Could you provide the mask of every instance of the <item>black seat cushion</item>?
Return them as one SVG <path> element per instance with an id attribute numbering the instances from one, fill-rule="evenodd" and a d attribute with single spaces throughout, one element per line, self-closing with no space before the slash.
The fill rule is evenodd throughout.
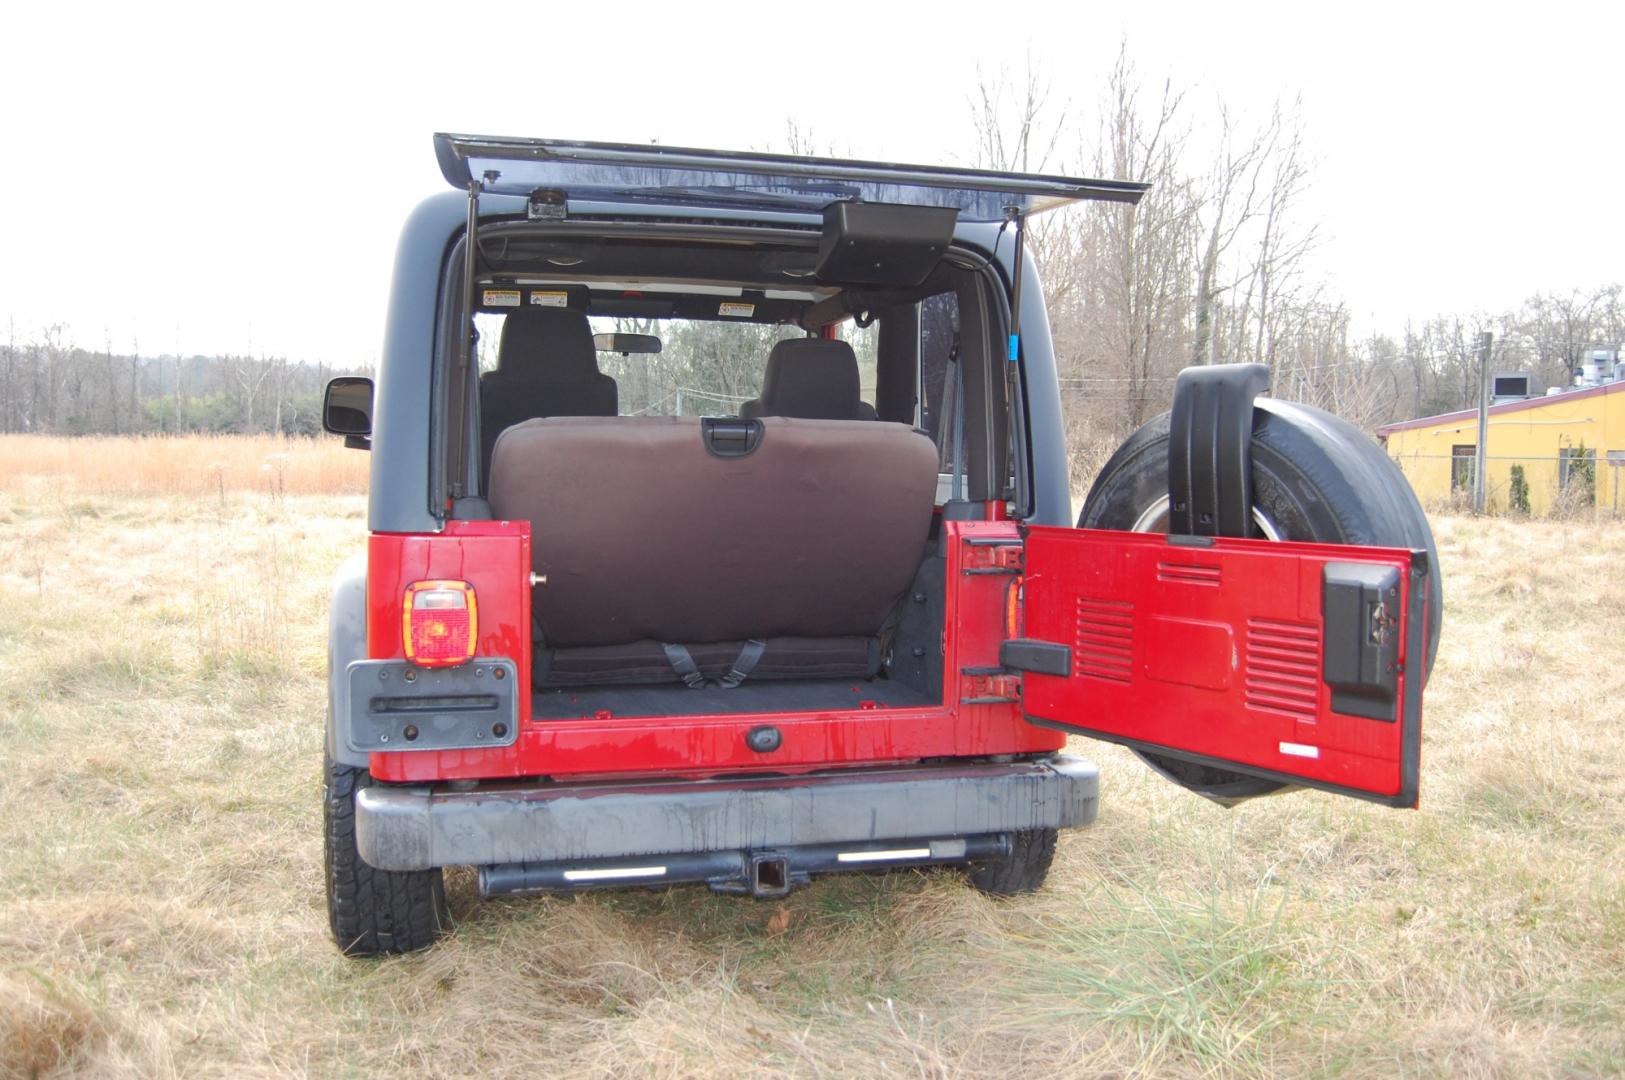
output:
<path id="1" fill-rule="evenodd" d="M 555 648 L 544 645 L 536 650 L 533 685 L 578 687 L 670 684 L 682 682 L 681 674 L 673 667 L 663 643 L 647 640 L 618 645 Z M 747 676 L 754 681 L 822 678 L 871 679 L 880 668 L 880 640 L 874 637 L 817 638 L 773 637 L 765 640 L 763 650 Z M 746 641 L 686 644 L 685 649 L 701 675 L 710 680 L 720 680 L 737 664 Z"/>
<path id="2" fill-rule="evenodd" d="M 858 366 L 852 347 L 844 341 L 815 338 L 803 338 L 777 342 L 770 353 L 760 396 L 741 405 L 740 416 L 748 418 L 767 416 L 843 420 L 876 419 L 873 407 L 862 401 Z"/>
<path id="3" fill-rule="evenodd" d="M 510 313 L 503 322 L 496 369 L 480 377 L 480 405 L 483 476 L 488 476 L 493 448 L 503 429 L 528 420 L 553 416 L 615 416 L 618 412 L 618 389 L 614 379 L 599 372 L 591 329 L 585 314 L 571 309 L 523 308 Z"/>

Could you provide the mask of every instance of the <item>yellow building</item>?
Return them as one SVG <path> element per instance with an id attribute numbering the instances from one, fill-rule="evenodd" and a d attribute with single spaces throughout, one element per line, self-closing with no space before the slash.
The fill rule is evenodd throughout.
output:
<path id="1" fill-rule="evenodd" d="M 1625 381 L 1496 405 L 1488 409 L 1486 485 L 1486 509 L 1495 512 L 1521 508 L 1539 516 L 1559 501 L 1578 507 L 1592 501 L 1597 507 L 1625 508 L 1625 493 L 1620 492 L 1621 474 L 1625 469 Z M 1477 436 L 1477 410 L 1465 410 L 1393 424 L 1380 428 L 1377 434 L 1426 507 L 1471 497 Z M 1527 497 L 1519 500 L 1514 486 L 1515 468 L 1520 469 Z"/>

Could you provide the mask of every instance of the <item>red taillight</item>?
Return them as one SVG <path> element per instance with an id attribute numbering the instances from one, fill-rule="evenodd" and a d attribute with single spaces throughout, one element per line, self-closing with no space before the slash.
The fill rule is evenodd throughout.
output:
<path id="1" fill-rule="evenodd" d="M 1022 637 L 1022 605 L 1024 585 L 1024 576 L 1018 576 L 1011 581 L 1007 587 L 1006 600 L 1005 623 L 1006 639 Z"/>
<path id="2" fill-rule="evenodd" d="M 474 656 L 477 630 L 477 613 L 474 590 L 467 582 L 450 580 L 431 580 L 412 583 L 406 588 L 403 611 L 403 635 L 406 658 L 412 663 L 426 667 L 454 666 L 466 662 Z"/>

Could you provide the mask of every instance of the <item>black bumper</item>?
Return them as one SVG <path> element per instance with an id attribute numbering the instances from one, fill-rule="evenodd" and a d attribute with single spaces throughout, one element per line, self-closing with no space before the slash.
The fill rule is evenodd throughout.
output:
<path id="1" fill-rule="evenodd" d="M 1084 759 L 1062 756 L 1040 762 L 942 764 L 759 779 L 553 784 L 459 792 L 414 786 L 373 785 L 356 793 L 356 837 L 360 856 L 370 865 L 393 871 L 454 865 L 554 867 L 652 855 L 736 854 L 747 859 L 754 853 L 820 847 L 832 854 L 911 846 L 902 841 L 950 843 L 955 838 L 986 837 L 1037 828 L 1082 826 L 1094 821 L 1098 806 L 1098 770 Z"/>

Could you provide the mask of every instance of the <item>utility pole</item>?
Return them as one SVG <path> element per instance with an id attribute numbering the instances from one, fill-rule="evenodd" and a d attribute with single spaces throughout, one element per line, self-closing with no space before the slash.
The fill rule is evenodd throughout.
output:
<path id="1" fill-rule="evenodd" d="M 1489 402 L 1489 380 L 1488 371 L 1493 335 L 1486 330 L 1479 335 L 1480 386 L 1475 454 L 1474 485 L 1474 514 L 1484 514 L 1486 497 L 1487 437 L 1487 413 Z"/>

